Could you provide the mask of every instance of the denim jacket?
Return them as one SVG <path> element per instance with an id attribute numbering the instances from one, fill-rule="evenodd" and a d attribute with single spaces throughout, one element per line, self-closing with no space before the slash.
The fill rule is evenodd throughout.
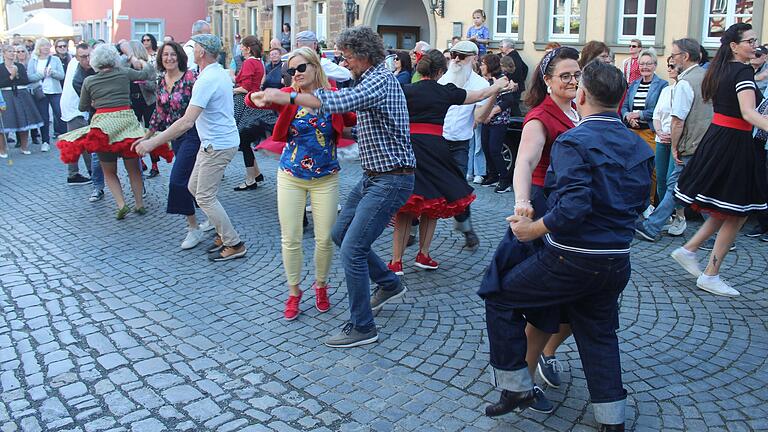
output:
<path id="1" fill-rule="evenodd" d="M 648 92 L 646 99 L 646 108 L 640 114 L 640 120 L 646 122 L 651 130 L 655 132 L 653 124 L 653 112 L 663 88 L 668 87 L 668 82 L 662 79 L 654 73 Z M 623 120 L 627 114 L 633 111 L 634 99 L 642 79 L 637 79 L 629 85 L 628 91 L 621 109 L 621 116 Z"/>

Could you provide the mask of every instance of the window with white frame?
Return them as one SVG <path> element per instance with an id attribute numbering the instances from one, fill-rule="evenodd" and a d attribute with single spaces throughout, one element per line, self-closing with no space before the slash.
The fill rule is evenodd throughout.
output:
<path id="1" fill-rule="evenodd" d="M 657 16 L 658 0 L 620 0 L 619 37 L 619 42 L 626 42 L 632 39 L 639 39 L 645 41 L 653 42 L 655 39 Z"/>
<path id="2" fill-rule="evenodd" d="M 327 41 L 327 21 L 326 6 L 326 2 L 316 2 L 316 34 L 318 41 Z"/>
<path id="3" fill-rule="evenodd" d="M 494 32 L 496 37 L 501 38 L 517 38 L 519 34 L 520 15 L 519 11 L 520 5 L 520 1 L 512 0 L 495 0 L 494 5 L 495 29 Z"/>
<path id="4" fill-rule="evenodd" d="M 719 39 L 728 27 L 736 23 L 752 23 L 754 4 L 754 0 L 706 0 L 705 4 L 703 42 L 706 45 L 719 45 Z"/>
<path id="5" fill-rule="evenodd" d="M 158 40 L 162 40 L 164 35 L 163 21 L 158 19 L 147 19 L 145 20 L 134 20 L 132 23 L 132 30 L 133 40 L 141 40 L 144 34 L 151 34 Z"/>
<path id="6" fill-rule="evenodd" d="M 551 0 L 550 5 L 549 38 L 555 40 L 562 40 L 569 41 L 578 40 L 580 32 L 581 22 L 581 0 Z"/>

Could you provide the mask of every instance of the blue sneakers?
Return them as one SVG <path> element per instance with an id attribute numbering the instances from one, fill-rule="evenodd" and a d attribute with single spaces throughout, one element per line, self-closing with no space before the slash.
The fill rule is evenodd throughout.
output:
<path id="1" fill-rule="evenodd" d="M 541 354 L 538 360 L 537 371 L 539 375 L 550 387 L 557 388 L 561 385 L 561 380 L 559 376 L 559 372 L 562 372 L 562 367 L 555 356 L 547 357 Z"/>

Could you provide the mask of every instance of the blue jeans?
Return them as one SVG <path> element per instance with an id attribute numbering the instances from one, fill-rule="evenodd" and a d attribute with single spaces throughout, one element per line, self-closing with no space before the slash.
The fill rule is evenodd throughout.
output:
<path id="1" fill-rule="evenodd" d="M 661 202 L 666 194 L 667 186 L 667 177 L 670 172 L 670 164 L 674 164 L 671 155 L 671 145 L 669 144 L 661 143 L 656 141 L 655 160 L 656 186 L 657 202 Z"/>
<path id="2" fill-rule="evenodd" d="M 596 418 L 600 424 L 616 424 L 625 422 L 626 394 L 622 382 L 619 347 L 616 332 L 618 320 L 618 298 L 629 280 L 631 269 L 629 256 L 605 257 L 570 254 L 548 245 L 537 250 L 512 239 L 508 244 L 513 248 L 520 248 L 519 254 L 512 251 L 509 256 L 520 261 L 503 263 L 508 267 L 501 271 L 500 283 L 495 290 L 483 294 L 486 308 L 486 321 L 490 346 L 490 358 L 495 385 L 505 390 L 520 392 L 531 390 L 534 386 L 525 361 L 527 342 L 525 333 L 526 319 L 535 316 L 552 318 L 552 313 L 539 313 L 559 306 L 568 316 L 578 348 Z M 532 321 L 533 326 L 557 331 L 558 325 L 544 326 Z"/>
<path id="3" fill-rule="evenodd" d="M 350 321 L 359 332 L 368 332 L 375 328 L 370 301 L 370 281 L 372 280 L 382 289 L 394 290 L 400 288 L 400 280 L 375 253 L 371 248 L 372 244 L 381 234 L 396 212 L 406 201 L 412 192 L 414 184 L 414 175 L 383 174 L 372 176 L 363 173 L 363 177 L 351 191 L 332 231 L 333 242 L 340 248 L 340 254 L 345 273 L 350 309 Z"/>
<path id="4" fill-rule="evenodd" d="M 486 176 L 486 162 L 482 147 L 480 129 L 479 127 L 474 129 L 474 134 L 473 138 L 469 140 L 468 157 L 468 174 L 475 176 Z"/>
<path id="5" fill-rule="evenodd" d="M 692 156 L 683 156 L 681 159 L 683 164 L 679 165 L 673 160 L 670 162 L 666 180 L 666 189 L 664 197 L 656 208 L 647 220 L 642 223 L 647 232 L 653 236 L 657 236 L 661 231 L 668 219 L 673 213 L 677 205 L 674 196 L 674 189 L 678 179 L 684 168 Z"/>
<path id="6" fill-rule="evenodd" d="M 502 155 L 502 150 L 507 128 L 507 124 L 493 125 L 485 124 L 481 126 L 481 131 L 483 152 L 485 153 L 488 175 L 497 175 L 503 178 L 507 178 L 507 167 Z"/>
<path id="7" fill-rule="evenodd" d="M 200 146 L 200 139 L 194 127 L 172 142 L 172 148 L 175 155 L 175 160 L 170 175 L 168 196 L 167 213 L 190 216 L 195 214 L 195 202 L 193 197 L 188 188 L 190 177 L 196 161 L 196 157 Z"/>
<path id="8" fill-rule="evenodd" d="M 105 185 L 104 182 L 104 175 L 100 163 L 99 158 L 97 153 L 91 153 L 91 177 L 93 186 L 95 190 L 103 190 Z"/>
<path id="9" fill-rule="evenodd" d="M 450 152 L 452 157 L 458 166 L 464 176 L 466 177 L 468 171 L 469 153 L 469 149 L 471 145 L 472 140 L 458 141 L 452 141 L 446 140 Z"/>

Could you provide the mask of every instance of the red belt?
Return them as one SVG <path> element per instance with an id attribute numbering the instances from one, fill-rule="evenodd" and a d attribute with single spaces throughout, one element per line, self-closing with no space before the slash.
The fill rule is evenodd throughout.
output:
<path id="1" fill-rule="evenodd" d="M 719 126 L 750 132 L 753 130 L 753 126 L 748 122 L 742 119 L 728 116 L 721 114 L 715 113 L 712 120 L 712 123 Z"/>
<path id="2" fill-rule="evenodd" d="M 113 107 L 99 108 L 96 110 L 96 114 L 98 114 L 114 112 L 126 110 L 130 110 L 132 108 L 129 106 L 122 106 L 120 107 Z"/>
<path id="3" fill-rule="evenodd" d="M 410 130 L 411 134 L 421 134 L 428 135 L 443 136 L 443 127 L 442 125 L 423 123 L 410 123 Z"/>

